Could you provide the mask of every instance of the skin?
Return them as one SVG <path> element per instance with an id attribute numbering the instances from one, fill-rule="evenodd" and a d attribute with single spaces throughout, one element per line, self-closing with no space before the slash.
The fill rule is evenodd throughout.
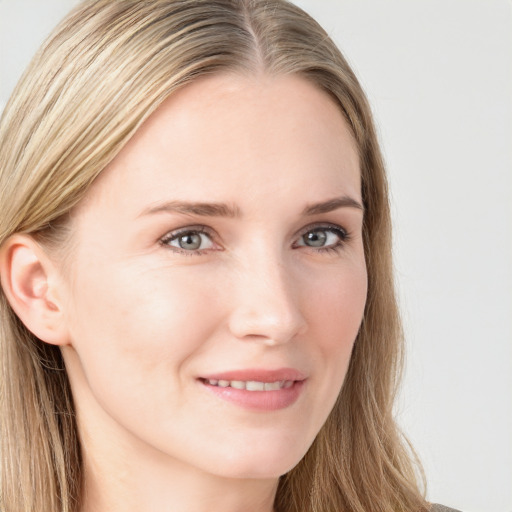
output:
<path id="1" fill-rule="evenodd" d="M 279 476 L 293 468 L 307 451 L 331 410 L 342 385 L 365 306 L 367 281 L 362 239 L 363 209 L 349 204 L 324 213 L 304 215 L 305 207 L 342 197 L 361 204 L 360 173 L 356 144 L 339 109 L 326 94 L 300 77 L 245 77 L 222 75 L 196 81 L 173 95 L 153 114 L 91 188 L 72 216 L 73 239 L 68 257 L 69 267 L 57 280 L 65 334 L 61 344 L 76 403 L 80 433 L 84 447 L 86 499 L 82 511 L 212 512 L 271 511 Z M 296 403 L 275 411 L 253 411 L 225 401 L 210 393 L 198 378 L 209 374 L 248 368 L 273 369 L 285 367 L 297 369 L 307 377 Z M 204 215 L 162 210 L 161 205 L 171 201 L 225 203 L 239 214 L 233 217 Z M 200 249 L 180 248 L 176 230 L 204 228 Z M 331 250 L 307 244 L 315 228 Z M 332 225 L 349 234 L 344 241 Z"/>

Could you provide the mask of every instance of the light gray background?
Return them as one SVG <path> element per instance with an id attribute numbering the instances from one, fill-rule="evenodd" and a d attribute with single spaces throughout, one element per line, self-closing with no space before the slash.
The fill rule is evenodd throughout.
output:
<path id="1" fill-rule="evenodd" d="M 398 409 L 400 421 L 424 462 L 428 479 L 430 499 L 471 512 L 512 512 L 512 95 L 512 3 L 508 0 L 302 0 L 296 2 L 315 16 L 339 44 L 360 77 L 373 106 L 389 170 L 395 225 L 395 246 L 397 276 L 409 350 L 406 378 Z M 73 0 L 0 0 L 0 110 L 37 45 L 66 11 L 77 2 Z"/>

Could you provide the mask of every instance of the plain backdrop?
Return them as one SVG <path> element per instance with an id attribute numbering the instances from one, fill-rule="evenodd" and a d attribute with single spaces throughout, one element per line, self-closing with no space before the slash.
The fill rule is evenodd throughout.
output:
<path id="1" fill-rule="evenodd" d="M 429 499 L 470 512 L 512 512 L 512 53 L 512 5 L 510 0 L 301 0 L 296 2 L 313 15 L 335 39 L 358 75 L 372 104 L 389 172 L 395 228 L 395 265 L 408 346 L 407 372 L 397 411 L 398 419 L 422 458 L 427 475 Z M 0 0 L 0 110 L 38 45 L 75 0 Z"/>

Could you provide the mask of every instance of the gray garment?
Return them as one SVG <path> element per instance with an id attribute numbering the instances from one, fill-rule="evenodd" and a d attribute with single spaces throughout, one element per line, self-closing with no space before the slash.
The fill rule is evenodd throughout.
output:
<path id="1" fill-rule="evenodd" d="M 433 504 L 433 505 L 430 512 L 461 512 L 458 510 L 454 509 L 441 505 L 437 504 Z"/>

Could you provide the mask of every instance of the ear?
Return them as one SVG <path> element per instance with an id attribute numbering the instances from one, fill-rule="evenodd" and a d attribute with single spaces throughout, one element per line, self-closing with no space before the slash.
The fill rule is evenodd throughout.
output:
<path id="1" fill-rule="evenodd" d="M 1 285 L 8 300 L 14 311 L 29 331 L 41 340 L 54 345 L 65 345 L 69 343 L 69 338 L 65 323 L 60 296 L 62 284 L 57 269 L 39 244 L 30 235 L 13 235 L 4 244 L 0 253 L 0 267 Z"/>

